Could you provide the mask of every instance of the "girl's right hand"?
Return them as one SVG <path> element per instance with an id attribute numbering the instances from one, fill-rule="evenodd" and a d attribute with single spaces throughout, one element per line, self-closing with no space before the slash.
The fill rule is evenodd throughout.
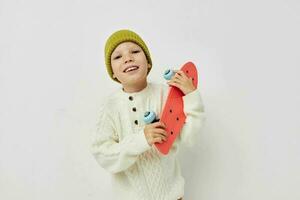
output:
<path id="1" fill-rule="evenodd" d="M 151 146 L 155 143 L 162 143 L 162 142 L 167 140 L 167 132 L 165 130 L 165 125 L 161 122 L 156 122 L 154 123 L 145 125 L 144 129 L 144 133 L 147 141 L 150 146 Z"/>

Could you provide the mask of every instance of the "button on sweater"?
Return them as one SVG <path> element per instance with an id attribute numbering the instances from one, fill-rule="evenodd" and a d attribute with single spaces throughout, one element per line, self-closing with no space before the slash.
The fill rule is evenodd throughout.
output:
<path id="1" fill-rule="evenodd" d="M 181 173 L 180 164 L 177 158 L 178 149 L 182 145 L 193 146 L 205 120 L 204 108 L 199 89 L 197 89 L 183 97 L 184 107 L 184 112 L 186 116 L 186 121 L 181 131 L 167 155 L 162 154 L 153 146 L 149 145 L 145 137 L 144 132 L 145 123 L 143 119 L 145 111 L 153 111 L 160 116 L 169 91 L 169 85 L 157 84 L 148 82 L 146 88 L 138 92 L 132 93 L 126 93 L 121 88 L 112 94 L 102 103 L 91 147 L 91 151 L 99 165 L 111 174 L 112 180 L 114 199 L 119 200 L 175 200 L 184 196 L 184 186 L 185 180 Z"/>

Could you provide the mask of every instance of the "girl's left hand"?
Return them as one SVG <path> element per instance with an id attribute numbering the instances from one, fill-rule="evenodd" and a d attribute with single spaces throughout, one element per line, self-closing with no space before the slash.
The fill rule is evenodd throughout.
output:
<path id="1" fill-rule="evenodd" d="M 196 88 L 193 84 L 192 78 L 187 77 L 185 73 L 183 71 L 179 70 L 174 70 L 176 73 L 172 78 L 171 80 L 167 81 L 168 84 L 176 87 L 180 89 L 185 95 L 195 90 L 196 90 Z"/>

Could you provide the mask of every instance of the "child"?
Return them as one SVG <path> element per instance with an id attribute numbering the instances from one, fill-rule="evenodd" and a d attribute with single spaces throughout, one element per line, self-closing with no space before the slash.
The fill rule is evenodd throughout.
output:
<path id="1" fill-rule="evenodd" d="M 134 32 L 129 30 L 119 30 L 111 35 L 108 39 L 105 46 L 105 60 L 108 73 L 113 80 L 121 84 L 122 88 L 111 94 L 102 106 L 97 125 L 96 135 L 91 146 L 93 155 L 99 164 L 112 175 L 112 180 L 115 198 L 113 199 L 120 200 L 173 200 L 182 199 L 184 192 L 184 185 L 185 181 L 181 174 L 180 165 L 176 157 L 179 145 L 191 145 L 198 134 L 204 121 L 204 108 L 199 91 L 193 85 L 192 80 L 185 75 L 183 71 L 176 70 L 176 75 L 167 83 L 178 88 L 186 95 L 183 96 L 184 104 L 184 111 L 186 115 L 186 122 L 168 154 L 163 156 L 155 147 L 154 143 L 161 143 L 167 140 L 167 137 L 164 124 L 160 122 L 156 122 L 148 125 L 143 122 L 143 116 L 146 111 L 153 111 L 159 116 L 162 111 L 164 103 L 167 97 L 169 86 L 164 84 L 155 84 L 147 81 L 147 77 L 152 67 L 152 60 L 148 49 L 141 37 Z"/>

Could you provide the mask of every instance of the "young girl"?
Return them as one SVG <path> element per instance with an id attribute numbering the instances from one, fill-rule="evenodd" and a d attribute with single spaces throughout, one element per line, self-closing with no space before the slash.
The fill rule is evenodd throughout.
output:
<path id="1" fill-rule="evenodd" d="M 105 101 L 102 106 L 99 116 L 96 134 L 92 144 L 92 152 L 99 165 L 112 174 L 112 181 L 114 193 L 114 199 L 119 200 L 172 200 L 183 199 L 185 181 L 181 173 L 180 165 L 177 159 L 178 147 L 181 145 L 192 145 L 198 135 L 205 118 L 204 115 L 204 108 L 199 90 L 194 87 L 191 79 L 186 76 L 184 72 L 177 70 L 175 76 L 167 84 L 155 84 L 147 81 L 147 77 L 152 67 L 152 62 L 149 50 L 141 37 L 134 32 L 129 30 L 119 30 L 111 35 L 108 39 L 105 46 L 105 60 L 108 73 L 110 77 L 121 85 L 120 89 L 112 93 Z M 153 111 L 159 116 L 162 111 L 164 103 L 168 94 L 169 86 L 176 86 L 183 92 L 184 110 L 186 117 L 186 122 L 168 154 L 166 155 L 161 154 L 155 147 L 154 143 L 162 143 L 168 139 L 165 129 L 165 124 L 158 122 L 146 125 L 143 118 L 145 111 Z"/>

